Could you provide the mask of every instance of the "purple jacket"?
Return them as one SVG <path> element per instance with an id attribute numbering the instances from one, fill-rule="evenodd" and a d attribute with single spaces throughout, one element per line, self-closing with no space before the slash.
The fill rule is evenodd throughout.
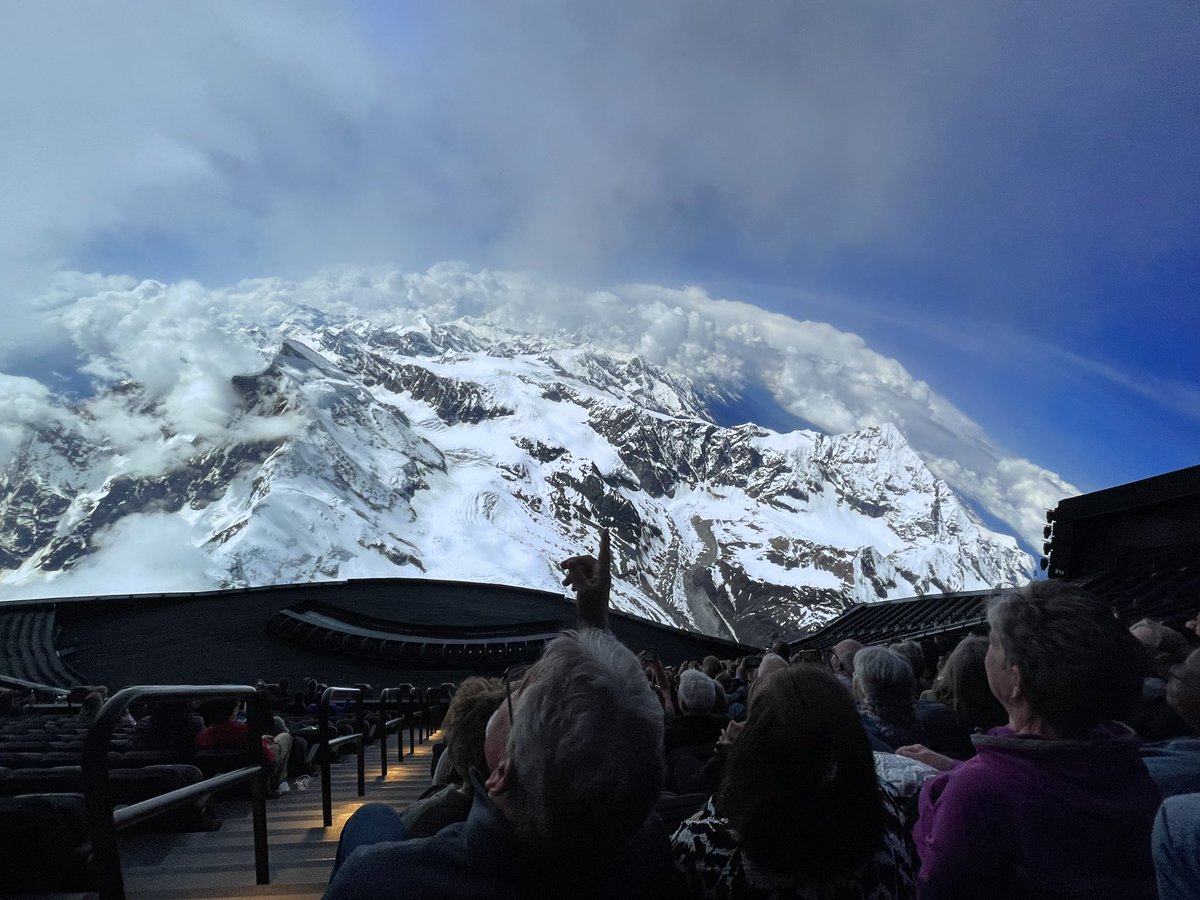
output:
<path id="1" fill-rule="evenodd" d="M 1139 740 L 1128 727 L 1110 722 L 1085 739 L 1060 741 L 1016 735 L 1005 726 L 973 737 L 977 756 L 924 783 L 914 835 L 921 860 L 920 889 L 922 898 L 1049 898 L 1155 898 L 1156 890 L 1149 835 L 1161 797 L 1138 754 Z"/>

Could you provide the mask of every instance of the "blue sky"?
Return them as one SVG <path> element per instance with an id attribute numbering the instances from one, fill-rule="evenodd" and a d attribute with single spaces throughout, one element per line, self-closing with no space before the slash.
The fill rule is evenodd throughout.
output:
<path id="1" fill-rule="evenodd" d="M 931 3 L 638 3 L 110 4 L 102 6 L 8 5 L 0 12 L 0 114 L 8 125 L 0 142 L 0 278 L 10 326 L 0 337 L 0 371 L 77 387 L 73 349 L 51 322 L 55 303 L 42 299 L 51 272 L 70 269 L 223 286 L 254 276 L 305 277 L 330 264 L 393 265 L 416 272 L 443 260 L 534 272 L 588 289 L 632 281 L 684 286 L 851 331 L 950 400 L 1000 445 L 1088 491 L 1200 462 L 1200 240 L 1200 6 L 1193 2 L 998 3 L 945 0 Z"/>

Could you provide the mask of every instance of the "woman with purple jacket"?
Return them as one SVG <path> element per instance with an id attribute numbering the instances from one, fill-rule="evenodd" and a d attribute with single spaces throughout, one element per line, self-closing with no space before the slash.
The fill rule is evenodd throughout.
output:
<path id="1" fill-rule="evenodd" d="M 920 891 L 927 898 L 995 897 L 1154 898 L 1156 893 L 1149 834 L 1161 798 L 1138 754 L 1139 741 L 1129 728 L 1113 721 L 1137 705 L 1145 666 L 1145 653 L 1107 607 L 1082 589 L 1059 582 L 1037 582 L 999 596 L 988 613 L 992 632 L 985 662 L 990 688 L 1009 714 L 1009 724 L 973 738 L 978 755 L 960 764 L 916 744 L 897 751 L 946 771 L 923 784 L 915 836 L 921 861 Z"/>

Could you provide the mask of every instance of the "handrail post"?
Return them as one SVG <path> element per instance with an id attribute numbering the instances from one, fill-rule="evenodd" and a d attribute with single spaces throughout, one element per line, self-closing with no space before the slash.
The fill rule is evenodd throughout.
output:
<path id="1" fill-rule="evenodd" d="M 267 831 L 265 775 L 261 774 L 252 781 L 252 819 L 254 839 L 256 883 L 262 885 L 270 884 L 270 878 Z"/>
<path id="2" fill-rule="evenodd" d="M 270 779 L 273 773 L 268 772 L 260 735 L 272 733 L 269 695 L 264 687 L 257 687 L 253 703 L 248 716 L 248 735 L 257 750 L 256 754 L 260 767 L 259 775 L 253 780 L 251 794 L 256 876 L 256 882 L 261 885 L 270 884 L 266 808 L 266 797 Z M 260 739 L 254 742 L 256 734 Z"/>
<path id="3" fill-rule="evenodd" d="M 140 699 L 171 699 L 186 700 L 224 697 L 246 699 L 252 702 L 247 730 L 248 756 L 255 769 L 253 778 L 256 879 L 258 884 L 269 884 L 265 803 L 265 778 L 261 737 L 251 726 L 262 722 L 268 714 L 265 693 L 245 685 L 174 685 L 170 686 L 134 686 L 118 691 L 104 705 L 86 734 L 81 766 L 84 784 L 84 795 L 98 891 L 101 900 L 124 900 L 125 891 L 114 818 L 114 794 L 110 778 L 107 754 L 115 728 L 131 704 Z M 126 817 L 127 823 L 156 813 L 143 810 L 137 818 Z M 170 800 L 162 809 L 172 808 Z"/>
<path id="4" fill-rule="evenodd" d="M 331 695 L 331 689 L 327 689 L 323 694 L 319 706 L 318 716 L 319 754 L 319 764 L 321 769 L 323 826 L 327 828 L 332 826 L 331 751 L 329 744 L 329 699 Z"/>
<path id="5" fill-rule="evenodd" d="M 385 690 L 379 694 L 379 778 L 388 779 L 388 709 L 384 701 L 389 692 Z"/>
<path id="6" fill-rule="evenodd" d="M 125 892 L 113 817 L 114 799 L 109 773 L 107 749 L 119 718 L 137 693 L 137 688 L 127 688 L 118 692 L 107 702 L 95 719 L 85 738 L 81 768 L 85 791 L 85 804 L 93 852 L 93 865 L 96 876 L 98 892 L 101 900 L 124 900 Z"/>
<path id="7" fill-rule="evenodd" d="M 355 698 L 356 718 L 356 726 L 360 739 L 357 744 L 357 782 L 358 796 L 365 796 L 365 742 L 367 737 L 361 689 Z"/>
<path id="8" fill-rule="evenodd" d="M 322 693 L 318 714 L 318 724 L 320 744 L 323 825 L 327 828 L 332 826 L 332 794 L 331 775 L 332 753 L 331 740 L 329 734 L 329 714 L 332 698 L 336 695 L 357 698 L 356 709 L 356 721 L 359 727 L 357 756 L 358 766 L 358 796 L 365 796 L 365 762 L 364 749 L 365 735 L 361 730 L 363 723 L 363 713 L 361 703 L 362 691 L 357 688 L 330 686 Z"/>

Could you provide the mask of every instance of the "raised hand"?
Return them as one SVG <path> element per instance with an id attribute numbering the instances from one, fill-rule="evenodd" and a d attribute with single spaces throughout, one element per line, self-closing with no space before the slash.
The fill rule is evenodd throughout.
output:
<path id="1" fill-rule="evenodd" d="M 608 628 L 608 611 L 611 588 L 611 552 L 609 529 L 601 529 L 598 556 L 585 555 L 570 557 L 560 564 L 566 574 L 562 583 L 575 591 L 578 617 L 582 625 L 600 628 Z"/>

